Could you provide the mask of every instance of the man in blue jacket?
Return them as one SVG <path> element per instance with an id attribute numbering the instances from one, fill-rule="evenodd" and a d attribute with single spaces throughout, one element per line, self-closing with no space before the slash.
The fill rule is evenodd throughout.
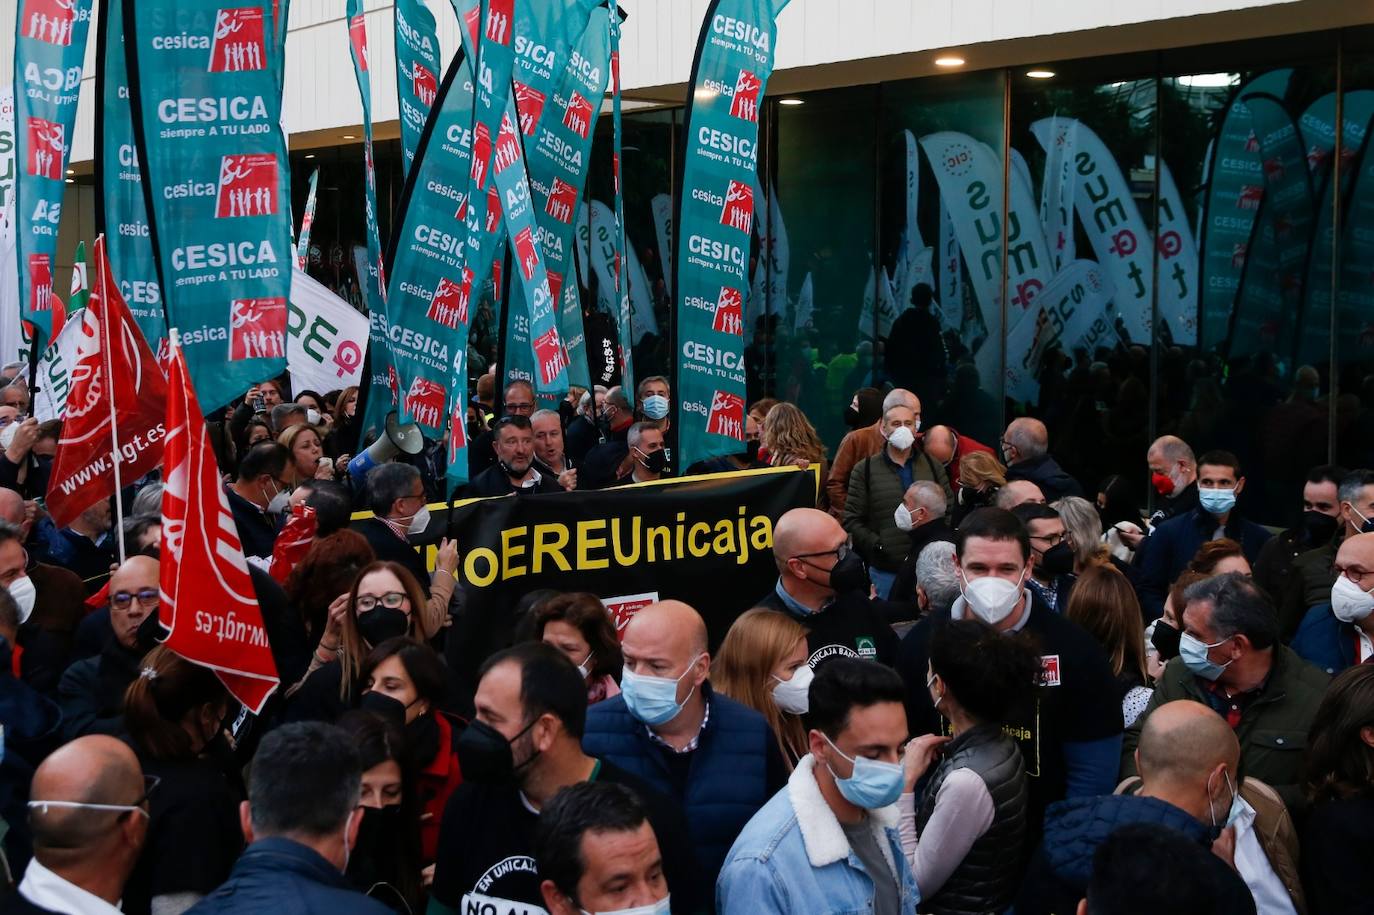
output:
<path id="1" fill-rule="evenodd" d="M 921 896 L 899 838 L 897 800 L 904 786 L 903 747 L 907 734 L 903 682 L 894 671 L 874 661 L 837 657 L 820 666 L 811 685 L 808 717 L 810 753 L 799 761 L 786 786 L 751 820 L 731 850 L 716 886 L 716 909 L 722 915 L 761 915 L 800 912 L 871 912 L 889 915 L 914 913 Z"/>
<path id="2" fill-rule="evenodd" d="M 1263 547 L 1272 536 L 1267 529 L 1242 517 L 1235 507 L 1237 498 L 1244 489 L 1245 481 L 1238 458 L 1228 452 L 1216 450 L 1205 453 L 1198 461 L 1198 489 L 1199 507 L 1159 524 L 1142 545 L 1139 595 L 1147 620 L 1160 618 L 1170 586 L 1186 568 L 1203 544 L 1223 536 L 1240 543 L 1245 558 L 1253 565 Z"/>
<path id="3" fill-rule="evenodd" d="M 244 837 L 250 843 L 224 884 L 189 910 L 197 915 L 247 915 L 273 911 L 281 915 L 388 915 L 391 909 L 349 888 L 344 873 L 361 824 L 361 761 L 350 736 L 335 726 L 315 722 L 282 725 L 262 738 L 251 767 L 249 800 L 241 805 L 240 819 Z"/>
<path id="4" fill-rule="evenodd" d="M 1374 533 L 1363 533 L 1347 537 L 1339 547 L 1334 565 L 1337 577 L 1330 593 L 1331 602 L 1315 606 L 1307 612 L 1290 646 L 1298 655 L 1334 676 L 1349 667 L 1369 660 L 1374 654 L 1374 567 Z"/>
<path id="5" fill-rule="evenodd" d="M 730 845 L 750 818 L 787 779 L 778 743 L 761 714 L 712 690 L 707 679 L 710 667 L 706 625 L 695 609 L 679 601 L 664 601 L 641 609 L 626 627 L 622 643 L 624 664 L 620 695 L 589 707 L 582 746 L 585 752 L 630 772 L 682 804 L 701 875 L 713 885 Z"/>

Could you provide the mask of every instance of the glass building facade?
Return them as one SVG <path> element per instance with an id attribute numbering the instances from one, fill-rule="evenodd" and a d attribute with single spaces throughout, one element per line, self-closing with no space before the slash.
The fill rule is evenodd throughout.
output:
<path id="1" fill-rule="evenodd" d="M 1055 457 L 1091 490 L 1113 471 L 1134 473 L 1146 498 L 1145 450 L 1155 435 L 1178 433 L 1198 452 L 1224 447 L 1240 456 L 1248 482 L 1240 503 L 1257 520 L 1278 525 L 1297 518 L 1306 470 L 1327 461 L 1351 467 L 1374 465 L 1374 153 L 1368 140 L 1374 118 L 1374 29 L 1359 28 L 1211 46 L 1046 63 L 1050 78 L 1033 78 L 1022 68 L 950 74 L 770 98 L 760 117 L 759 170 L 767 203 L 758 205 L 745 336 L 750 400 L 771 396 L 798 402 L 833 450 L 845 430 L 841 416 L 857 388 L 895 383 L 918 391 L 927 425 L 943 421 L 993 447 L 1009 418 L 1033 414 L 1048 423 Z M 665 199 L 671 201 L 683 120 L 681 108 L 625 114 L 624 164 L 627 229 L 648 286 L 635 297 L 637 377 L 668 370 L 672 353 Z M 340 239 L 362 240 L 361 214 L 330 217 L 324 189 L 361 182 L 360 163 L 340 161 L 323 186 L 315 237 L 325 253 Z M 610 116 L 601 117 L 587 196 L 610 206 Z M 395 143 L 379 146 L 379 196 L 384 214 L 400 195 Z M 584 292 L 590 330 L 599 321 L 595 278 L 588 269 Z M 481 360 L 496 358 L 495 327 L 473 335 Z M 310 166 L 296 154 L 294 179 L 299 213 Z M 931 293 L 929 311 L 910 308 L 924 287 Z"/>

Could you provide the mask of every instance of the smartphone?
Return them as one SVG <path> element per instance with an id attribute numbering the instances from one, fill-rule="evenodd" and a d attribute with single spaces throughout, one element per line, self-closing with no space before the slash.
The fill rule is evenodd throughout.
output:
<path id="1" fill-rule="evenodd" d="M 265 411 L 265 402 L 261 395 L 256 395 L 252 400 L 252 406 L 255 413 L 259 413 Z"/>

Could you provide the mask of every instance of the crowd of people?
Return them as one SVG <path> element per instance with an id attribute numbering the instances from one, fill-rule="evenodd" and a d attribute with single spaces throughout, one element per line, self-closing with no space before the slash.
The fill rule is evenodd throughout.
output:
<path id="1" fill-rule="evenodd" d="M 160 645 L 161 482 L 154 473 L 58 529 L 42 507 L 56 433 L 27 417 L 29 395 L 21 377 L 0 379 L 0 801 L 6 886 L 0 912 L 125 913 L 636 913 L 690 912 L 1059 913 L 1257 912 L 1302 915 L 1369 912 L 1374 885 L 1374 713 L 1374 519 L 1374 471 L 1319 465 L 1267 512 L 1295 522 L 1277 534 L 1238 508 L 1246 471 L 1235 454 L 1165 435 L 1099 483 L 1066 472 L 1040 419 L 1015 417 L 994 441 L 977 441 L 945 414 L 929 426 L 913 390 L 859 388 L 843 413 L 848 434 L 828 444 L 796 403 L 766 399 L 750 404 L 739 451 L 683 470 L 674 462 L 670 380 L 647 376 L 633 390 L 596 387 L 544 405 L 525 381 L 498 390 L 493 373 L 481 376 L 468 412 L 469 482 L 448 493 L 442 444 L 367 467 L 359 451 L 359 390 L 290 393 L 282 380 L 265 380 L 210 420 L 226 496 L 248 563 L 281 685 L 258 716 L 243 709 L 216 675 Z M 430 560 L 414 544 L 431 527 L 430 504 L 458 497 L 540 498 L 711 472 L 820 465 L 816 501 L 773 519 L 771 553 L 777 577 L 722 634 L 710 632 L 700 607 L 666 598 L 641 608 L 620 629 L 595 593 L 530 591 L 489 625 L 481 654 L 467 642 L 461 542 L 428 536 Z"/>

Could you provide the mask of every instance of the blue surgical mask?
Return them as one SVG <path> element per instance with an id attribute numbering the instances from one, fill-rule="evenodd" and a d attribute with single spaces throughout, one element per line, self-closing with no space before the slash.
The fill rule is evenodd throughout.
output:
<path id="1" fill-rule="evenodd" d="M 1225 515 L 1233 509 L 1236 503 L 1236 494 L 1234 489 L 1199 489 L 1198 493 L 1201 507 L 1207 512 L 1215 516 Z"/>
<path id="2" fill-rule="evenodd" d="M 1183 632 L 1180 637 L 1179 646 L 1179 655 L 1188 669 L 1196 675 L 1215 682 L 1229 665 L 1230 661 L 1223 665 L 1217 664 L 1209 659 L 1208 653 L 1211 649 L 1219 646 L 1229 639 L 1224 639 L 1212 644 L 1204 643 L 1189 633 Z"/>
<path id="3" fill-rule="evenodd" d="M 904 771 L 901 764 L 869 759 L 865 757 L 850 757 L 840 751 L 830 738 L 822 733 L 828 744 L 843 758 L 854 765 L 850 778 L 840 778 L 826 762 L 827 767 L 843 797 L 852 804 L 865 809 L 874 810 L 889 806 L 897 801 L 904 785 Z"/>
<path id="4" fill-rule="evenodd" d="M 653 395 L 644 399 L 642 409 L 645 416 L 652 420 L 660 420 L 668 416 L 669 404 L 668 398 L 662 395 Z"/>
<path id="5" fill-rule="evenodd" d="M 622 674 L 621 691 L 628 709 L 635 718 L 651 727 L 663 724 L 675 718 L 682 710 L 686 702 L 693 695 L 691 690 L 680 704 L 676 699 L 677 687 L 681 679 L 691 672 L 699 655 L 693 658 L 682 675 L 676 678 L 660 677 L 636 674 L 626 668 Z"/>

